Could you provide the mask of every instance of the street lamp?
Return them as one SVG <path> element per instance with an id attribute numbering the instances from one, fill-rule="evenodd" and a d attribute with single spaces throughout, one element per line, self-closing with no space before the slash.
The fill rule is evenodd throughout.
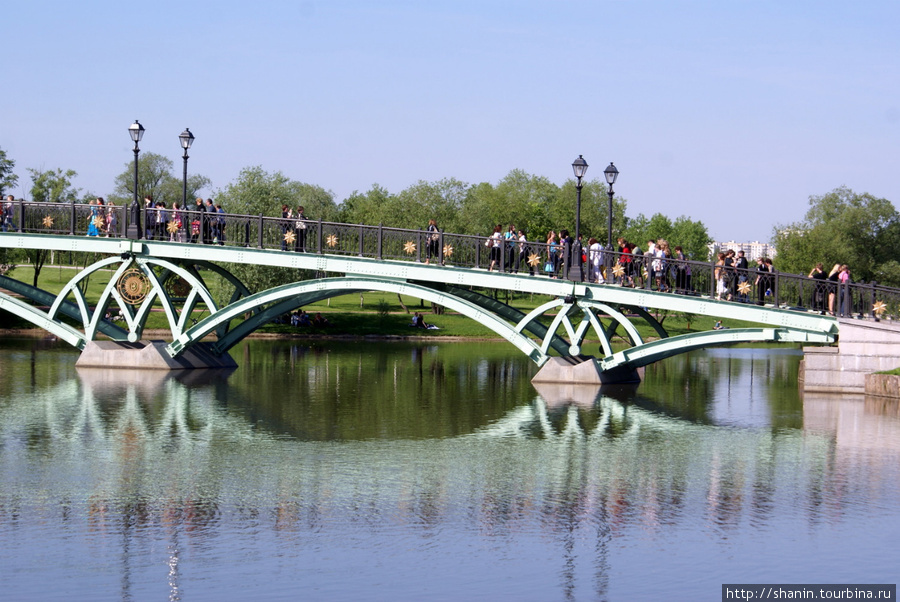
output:
<path id="1" fill-rule="evenodd" d="M 608 227 L 607 256 L 613 258 L 612 233 L 613 205 L 613 198 L 614 194 L 613 185 L 617 178 L 619 172 L 612 162 L 604 171 L 604 175 L 608 184 Z M 611 264 L 607 266 L 607 282 L 611 284 L 615 281 L 612 271 L 612 262 L 608 262 Z"/>
<path id="2" fill-rule="evenodd" d="M 184 163 L 183 180 L 183 191 L 182 210 L 186 209 L 187 176 L 188 150 L 191 146 L 194 140 L 194 136 L 190 131 L 188 127 L 179 136 L 180 144 L 184 151 L 183 158 Z"/>
<path id="3" fill-rule="evenodd" d="M 137 120 L 128 128 L 129 134 L 134 144 L 134 196 L 131 208 L 131 218 L 129 222 L 127 233 L 128 238 L 136 240 L 141 238 L 140 206 L 138 196 L 138 157 L 140 150 L 138 144 L 142 138 L 145 128 Z"/>
<path id="4" fill-rule="evenodd" d="M 580 224 L 581 194 L 583 186 L 582 180 L 587 170 L 588 165 L 581 154 L 572 164 L 576 182 L 576 189 L 577 193 L 576 208 L 575 240 L 569 250 L 572 255 L 569 258 L 569 279 L 576 281 L 584 281 L 581 257 Z"/>

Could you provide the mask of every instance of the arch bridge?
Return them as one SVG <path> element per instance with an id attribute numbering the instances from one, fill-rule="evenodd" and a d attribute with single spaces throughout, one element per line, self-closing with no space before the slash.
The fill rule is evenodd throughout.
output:
<path id="1" fill-rule="evenodd" d="M 749 302 L 755 291 L 743 285 L 730 302 L 716 299 L 709 284 L 715 268 L 703 262 L 682 262 L 691 274 L 690 286 L 674 292 L 625 287 L 615 254 L 607 253 L 607 276 L 616 282 L 589 283 L 562 278 L 566 273 L 538 274 L 550 250 L 540 243 L 503 245 L 494 255 L 481 237 L 310 221 L 302 224 L 258 216 L 228 216 L 210 230 L 217 235 L 205 241 L 202 221 L 194 240 L 170 226 L 165 234 L 143 230 L 144 239 L 93 237 L 50 230 L 60 205 L 29 203 L 16 214 L 23 228 L 0 234 L 0 248 L 94 253 L 99 259 L 76 274 L 57 295 L 0 275 L 0 305 L 83 351 L 79 364 L 149 367 L 157 360 L 169 368 L 229 365 L 228 350 L 259 327 L 278 316 L 317 301 L 354 292 L 383 291 L 416 297 L 446 307 L 481 323 L 515 346 L 541 368 L 534 380 L 553 382 L 635 382 L 638 367 L 693 349 L 745 341 L 767 341 L 818 344 L 834 344 L 840 331 L 837 317 L 811 310 L 818 299 L 809 280 L 782 274 L 767 286 L 781 291 L 762 306 Z M 316 277 L 253 293 L 228 271 L 229 264 L 287 267 L 306 271 Z M 754 323 L 760 326 L 670 336 L 651 311 L 686 313 Z M 850 291 L 839 300 L 862 317 L 874 317 L 897 308 L 897 291 L 869 288 Z M 527 314 L 480 291 L 504 290 L 548 296 L 548 300 Z M 150 344 L 142 339 L 150 310 L 163 311 L 171 336 L 169 341 Z M 89 299 L 85 292 L 92 277 L 105 283 L 100 299 Z M 645 320 L 657 335 L 653 341 L 644 340 L 634 322 Z M 631 346 L 617 352 L 611 342 L 620 332 Z M 149 361 L 147 352 L 161 358 Z"/>

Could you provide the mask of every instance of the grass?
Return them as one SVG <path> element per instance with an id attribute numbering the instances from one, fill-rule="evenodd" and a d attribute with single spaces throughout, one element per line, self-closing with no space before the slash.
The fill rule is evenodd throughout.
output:
<path id="1" fill-rule="evenodd" d="M 360 336 L 418 336 L 457 337 L 477 339 L 497 339 L 498 334 L 468 317 L 449 311 L 439 315 L 431 314 L 431 306 L 418 298 L 398 295 L 393 293 L 368 292 L 362 294 L 354 293 L 310 304 L 302 308 L 311 314 L 322 313 L 331 324 L 326 327 L 295 328 L 287 324 L 266 324 L 257 332 L 283 335 Z M 674 313 L 657 316 L 670 336 L 713 329 L 717 318 Z M 42 269 L 39 287 L 56 294 L 76 275 L 76 268 L 51 266 Z M 501 290 L 498 299 L 526 313 L 549 300 L 550 296 L 509 293 Z M 86 296 L 89 301 L 99 299 L 109 279 L 93 275 L 87 283 Z M 146 325 L 147 330 L 168 329 L 165 314 L 160 310 L 151 312 Z M 412 313 L 417 311 L 424 314 L 426 322 L 436 325 L 440 330 L 423 330 L 410 327 Z M 29 266 L 19 266 L 9 275 L 30 284 L 34 270 Z M 656 332 L 642 320 L 635 320 L 635 324 L 644 341 L 657 338 Z M 195 312 L 194 319 L 199 320 L 209 315 L 205 308 Z M 734 322 L 725 325 L 734 328 L 754 326 L 750 323 Z M 552 315 L 544 314 L 542 322 L 549 326 Z M 592 338 L 590 330 L 587 341 L 597 341 L 596 337 Z M 559 334 L 566 336 L 565 330 L 559 329 Z M 624 334 L 620 327 L 618 335 Z"/>

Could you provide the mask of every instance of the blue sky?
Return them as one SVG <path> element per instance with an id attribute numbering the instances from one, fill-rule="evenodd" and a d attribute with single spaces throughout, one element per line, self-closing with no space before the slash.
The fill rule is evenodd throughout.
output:
<path id="1" fill-rule="evenodd" d="M 0 146 L 16 163 L 21 197 L 30 185 L 26 167 L 75 169 L 77 187 L 105 196 L 133 156 L 127 126 L 138 118 L 147 130 L 140 149 L 170 156 L 179 175 L 182 165 L 177 135 L 187 126 L 196 135 L 188 170 L 212 178 L 211 194 L 235 179 L 242 168 L 256 165 L 333 191 L 338 201 L 377 183 L 396 193 L 420 180 L 498 181 L 516 167 L 560 184 L 572 177 L 571 162 L 581 153 L 590 165 L 587 177 L 598 178 L 611 160 L 621 170 L 615 192 L 628 200 L 628 215 L 661 213 L 703 220 L 714 239 L 769 240 L 774 226 L 802 219 L 810 198 L 842 185 L 900 203 L 897 148 L 900 133 L 900 1 L 863 2 L 738 0 L 696 1 L 625 0 L 592 2 L 463 0 L 399 1 L 311 0 L 244 2 L 49 2 L 34 0 L 4 7 Z"/>

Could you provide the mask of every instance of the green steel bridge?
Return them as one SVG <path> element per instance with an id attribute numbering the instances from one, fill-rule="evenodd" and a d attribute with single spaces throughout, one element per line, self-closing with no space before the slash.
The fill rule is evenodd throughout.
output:
<path id="1" fill-rule="evenodd" d="M 492 250 L 484 237 L 315 221 L 291 221 L 261 216 L 191 214 L 157 216 L 148 212 L 131 215 L 123 208 L 109 208 L 117 215 L 114 221 L 87 205 L 18 202 L 8 231 L 0 233 L 0 248 L 96 253 L 102 258 L 78 272 L 56 295 L 3 275 L 0 280 L 0 307 L 42 328 L 81 350 L 102 342 L 125 349 L 141 347 L 145 325 L 152 309 L 164 311 L 172 339 L 164 344 L 164 355 L 176 361 L 192 352 L 208 357 L 226 357 L 228 350 L 259 327 L 284 314 L 317 301 L 357 292 L 382 291 L 424 299 L 477 321 L 510 342 L 541 368 L 535 380 L 563 382 L 634 382 L 638 367 L 693 349 L 751 340 L 830 345 L 838 340 L 840 315 L 876 320 L 900 312 L 900 291 L 872 285 L 842 286 L 828 292 L 810 278 L 776 273 L 760 284 L 752 271 L 734 275 L 732 301 L 716 300 L 714 266 L 704 262 L 668 262 L 679 288 L 665 292 L 651 289 L 651 279 L 636 278 L 636 288 L 623 285 L 618 255 L 605 252 L 607 282 L 595 283 L 569 280 L 564 253 L 559 271 L 549 275 L 542 270 L 552 255 L 543 243 L 505 243 Z M 754 328 L 735 328 L 670 336 L 651 311 L 681 312 L 760 324 Z M 252 293 L 227 269 L 234 264 L 295 268 L 315 277 Z M 486 294 L 493 289 L 545 295 L 551 299 L 527 314 Z M 88 300 L 83 289 L 91 277 L 106 283 L 99 300 Z M 213 278 L 228 287 L 227 302 L 216 302 L 208 281 Z M 645 342 L 634 321 L 645 320 L 659 336 Z M 90 221 L 107 226 L 109 236 L 85 236 Z M 611 345 L 616 332 L 622 332 L 632 346 L 616 352 Z M 836 316 L 825 313 L 828 297 L 834 297 Z M 191 319 L 197 309 L 206 309 L 199 321 Z M 597 347 L 586 345 L 587 339 L 600 341 Z M 184 362 L 173 367 L 192 367 L 198 364 Z M 124 324 L 108 319 L 118 313 Z"/>

